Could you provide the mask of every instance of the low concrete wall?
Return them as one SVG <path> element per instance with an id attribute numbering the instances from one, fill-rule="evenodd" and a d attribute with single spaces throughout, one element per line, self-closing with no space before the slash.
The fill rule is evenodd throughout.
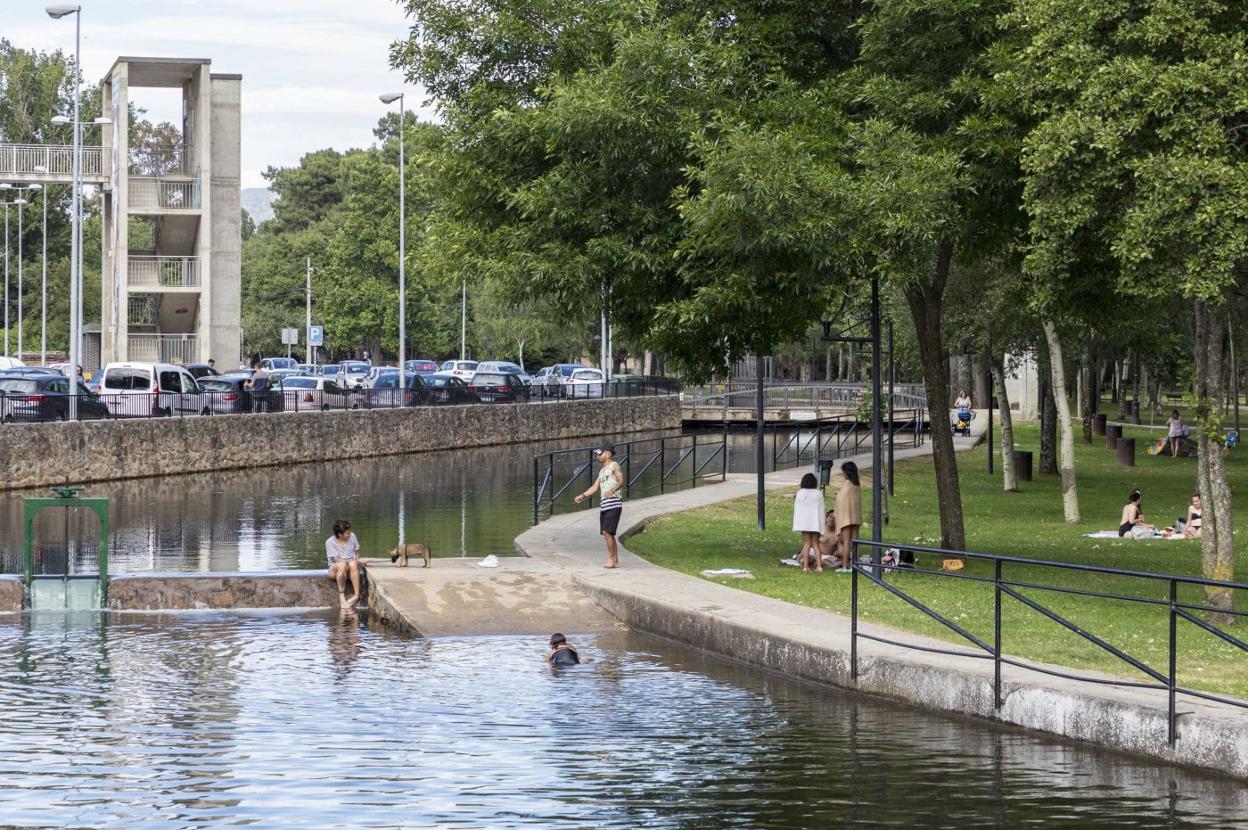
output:
<path id="1" fill-rule="evenodd" d="M 76 483 L 330 460 L 543 440 L 555 440 L 648 430 L 679 429 L 681 422 L 678 396 L 585 400 L 526 405 L 484 405 L 103 421 L 6 424 L 0 427 L 0 458 L 6 462 L 0 489 L 32 488 L 64 483 L 68 475 Z"/>
<path id="2" fill-rule="evenodd" d="M 17 576 L 0 576 L 0 613 L 17 613 L 22 610 L 23 588 L 21 578 Z"/>
<path id="3" fill-rule="evenodd" d="M 338 606 L 337 588 L 327 577 L 323 570 L 256 573 L 202 573 L 126 574 L 110 578 L 107 606 L 111 611 L 155 610 L 193 610 L 259 608 L 314 608 Z M 361 587 L 366 602 L 369 594 L 366 577 Z"/>

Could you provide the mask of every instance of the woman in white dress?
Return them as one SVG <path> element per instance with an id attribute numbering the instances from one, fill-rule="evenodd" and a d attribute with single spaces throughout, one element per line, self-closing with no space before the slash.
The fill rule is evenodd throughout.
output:
<path id="1" fill-rule="evenodd" d="M 801 534 L 802 546 L 799 556 L 803 572 L 808 572 L 812 561 L 818 574 L 823 570 L 819 547 L 819 538 L 825 523 L 825 503 L 823 493 L 818 487 L 818 480 L 814 474 L 808 472 L 801 480 L 800 488 L 795 497 L 792 530 Z"/>

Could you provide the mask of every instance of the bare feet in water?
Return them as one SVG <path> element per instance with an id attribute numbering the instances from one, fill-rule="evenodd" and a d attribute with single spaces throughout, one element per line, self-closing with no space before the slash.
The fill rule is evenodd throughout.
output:
<path id="1" fill-rule="evenodd" d="M 358 595 L 352 595 L 350 598 L 340 593 L 340 606 L 345 609 L 349 609 L 355 606 L 359 599 Z"/>

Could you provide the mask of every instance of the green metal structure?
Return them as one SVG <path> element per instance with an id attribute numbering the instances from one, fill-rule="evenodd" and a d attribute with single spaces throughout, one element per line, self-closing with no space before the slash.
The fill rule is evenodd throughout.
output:
<path id="1" fill-rule="evenodd" d="M 110 527 L 109 516 L 109 498 L 79 497 L 82 487 L 66 486 L 50 488 L 58 495 L 51 497 L 24 498 L 24 522 L 23 607 L 30 608 L 32 600 L 32 584 L 35 580 L 34 567 L 33 526 L 36 516 L 45 508 L 87 508 L 95 513 L 100 523 L 100 537 L 98 557 L 98 575 L 100 604 L 106 608 L 108 580 L 108 543 Z M 72 577 L 68 572 L 58 577 L 66 581 Z"/>

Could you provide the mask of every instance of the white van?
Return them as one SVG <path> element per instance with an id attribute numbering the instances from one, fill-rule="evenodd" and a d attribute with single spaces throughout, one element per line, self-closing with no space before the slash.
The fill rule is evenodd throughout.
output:
<path id="1" fill-rule="evenodd" d="M 119 362 L 107 364 L 103 370 L 99 390 L 100 397 L 114 417 L 146 417 L 179 414 L 211 414 L 210 408 L 203 396 L 196 380 L 184 366 L 161 363 Z"/>

